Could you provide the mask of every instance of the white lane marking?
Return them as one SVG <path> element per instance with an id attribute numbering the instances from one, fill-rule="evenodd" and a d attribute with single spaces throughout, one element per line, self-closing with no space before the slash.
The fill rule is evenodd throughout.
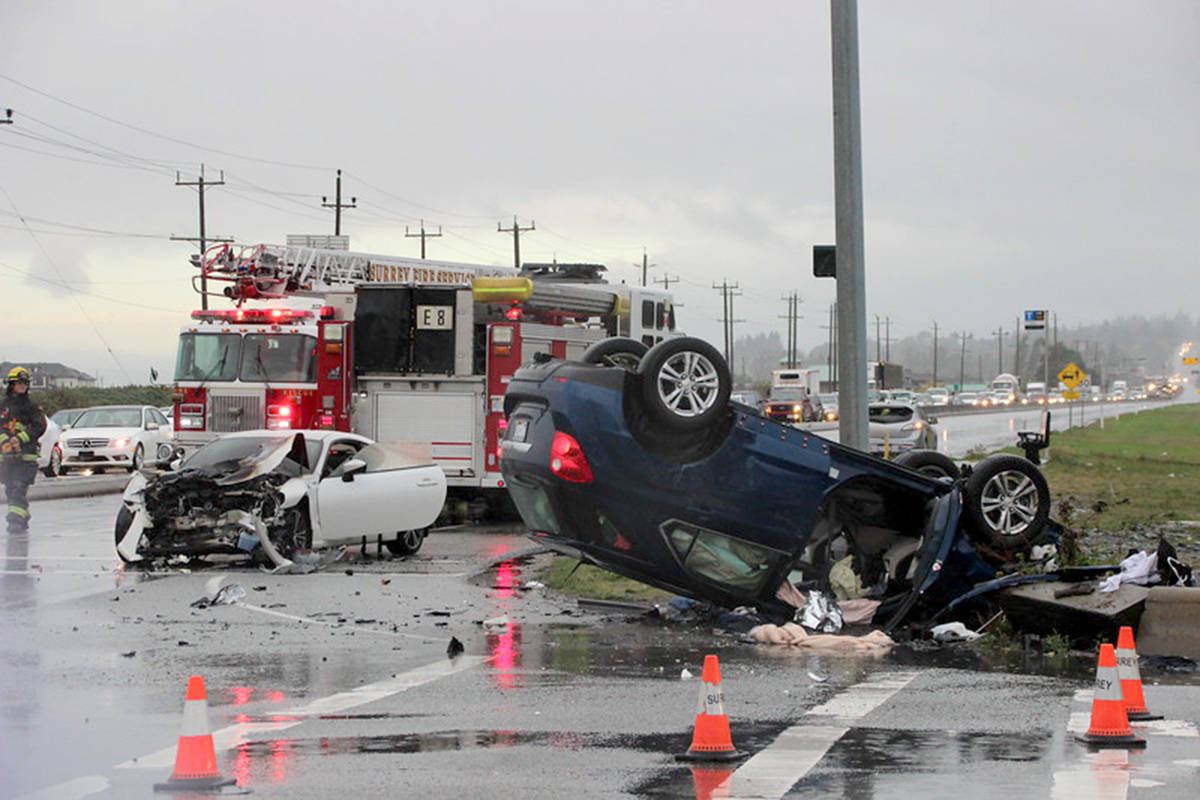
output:
<path id="1" fill-rule="evenodd" d="M 276 617 L 299 622 L 336 628 L 353 628 L 356 632 L 373 633 L 382 635 L 414 639 L 420 641 L 449 643 L 450 639 L 446 637 L 431 637 L 377 628 L 371 628 L 364 625 L 350 624 L 342 622 L 334 622 L 280 612 L 275 610 L 239 601 L 233 605 L 249 610 Z"/>
<path id="2" fill-rule="evenodd" d="M 362 686 L 277 713 L 278 717 L 311 717 L 339 712 L 375 701 L 468 669 L 487 661 L 490 657 L 461 655 L 452 661 L 446 658 L 375 683 Z M 301 724 L 305 719 L 268 722 L 238 723 L 213 732 L 214 745 L 218 752 L 237 746 L 249 740 L 254 733 L 281 731 Z M 115 765 L 119 769 L 166 768 L 174 764 L 176 747 L 172 746 L 138 758 Z"/>
<path id="3" fill-rule="evenodd" d="M 17 800 L 77 800 L 108 789 L 110 784 L 109 780 L 102 776 L 93 775 L 79 778 L 28 794 L 20 796 Z"/>
<path id="4" fill-rule="evenodd" d="M 916 671 L 880 674 L 872 680 L 854 686 L 809 711 L 797 724 L 787 729 L 769 746 L 753 756 L 733 773 L 729 787 L 730 797 L 780 799 L 821 760 L 827 752 L 856 722 L 906 687 L 917 676 Z"/>

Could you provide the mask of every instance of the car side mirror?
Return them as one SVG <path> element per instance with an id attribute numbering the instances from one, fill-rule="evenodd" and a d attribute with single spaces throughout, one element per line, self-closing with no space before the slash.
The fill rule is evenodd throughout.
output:
<path id="1" fill-rule="evenodd" d="M 343 482 L 352 482 L 354 479 L 354 475 L 363 472 L 367 466 L 366 462 L 361 459 L 355 458 L 351 458 L 343 463 L 341 478 Z"/>
<path id="2" fill-rule="evenodd" d="M 938 418 L 934 416 L 928 416 L 926 419 L 929 424 L 937 424 L 938 422 Z"/>

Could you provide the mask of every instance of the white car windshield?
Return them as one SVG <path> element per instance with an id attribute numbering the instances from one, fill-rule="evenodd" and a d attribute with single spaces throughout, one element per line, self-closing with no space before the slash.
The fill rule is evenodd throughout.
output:
<path id="1" fill-rule="evenodd" d="M 74 423 L 74 428 L 141 428 L 142 412 L 139 408 L 97 408 L 84 411 Z"/>

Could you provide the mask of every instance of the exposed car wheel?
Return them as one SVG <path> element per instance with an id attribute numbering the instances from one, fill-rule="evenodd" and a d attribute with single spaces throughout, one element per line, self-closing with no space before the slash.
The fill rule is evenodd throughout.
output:
<path id="1" fill-rule="evenodd" d="M 587 348 L 581 357 L 582 363 L 621 367 L 631 372 L 637 371 L 639 365 L 649 348 L 643 343 L 634 339 L 622 337 L 611 337 L 594 343 Z"/>
<path id="2" fill-rule="evenodd" d="M 895 458 L 893 462 L 931 477 L 936 478 L 948 477 L 957 480 L 960 476 L 960 471 L 957 465 L 947 456 L 935 450 L 922 449 L 905 452 Z"/>
<path id="3" fill-rule="evenodd" d="M 130 473 L 141 469 L 144 465 L 144 449 L 141 443 L 137 444 L 133 453 L 130 467 L 127 468 Z"/>
<path id="4" fill-rule="evenodd" d="M 283 522 L 272 534 L 272 543 L 281 556 L 290 559 L 296 552 L 312 549 L 312 535 L 311 526 L 306 508 L 299 506 L 286 510 Z"/>
<path id="5" fill-rule="evenodd" d="M 56 444 L 52 449 L 48 463 L 43 472 L 46 477 L 55 477 L 64 473 L 62 466 L 62 455 L 61 450 Z"/>
<path id="6" fill-rule="evenodd" d="M 429 528 L 401 532 L 395 540 L 384 543 L 392 554 L 400 556 L 414 555 L 420 548 L 428 532 Z"/>
<path id="7" fill-rule="evenodd" d="M 696 431 L 711 425 L 725 413 L 732 387 L 730 371 L 721 354 L 710 344 L 695 337 L 680 337 L 662 341 L 650 349 L 642 359 L 639 369 L 641 377 L 642 399 L 648 415 L 661 424 L 677 431 Z"/>
<path id="8" fill-rule="evenodd" d="M 114 545 L 119 544 L 131 526 L 134 517 L 133 513 L 128 507 L 123 504 L 119 510 L 115 525 L 115 534 Z M 125 563 L 133 563 L 118 550 L 116 552 L 121 561 Z"/>
<path id="9" fill-rule="evenodd" d="M 1030 547 L 1042 531 L 1049 516 L 1051 502 L 1048 484 L 1038 468 L 1024 458 L 1008 455 L 992 455 L 975 466 L 965 486 L 967 520 L 972 533 L 983 543 L 1014 554 Z"/>

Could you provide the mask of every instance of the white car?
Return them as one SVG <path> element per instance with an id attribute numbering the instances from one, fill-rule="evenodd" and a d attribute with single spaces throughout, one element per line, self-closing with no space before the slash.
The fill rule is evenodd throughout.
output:
<path id="1" fill-rule="evenodd" d="M 47 427 L 39 440 L 39 456 L 37 464 L 39 469 L 48 477 L 54 477 L 60 473 L 61 461 L 61 450 L 59 446 L 59 439 L 61 431 L 57 423 L 51 418 L 46 418 Z"/>
<path id="2" fill-rule="evenodd" d="M 115 537 L 118 555 L 126 562 L 216 554 L 263 556 L 279 567 L 287 566 L 296 552 L 348 543 L 381 541 L 396 555 L 416 553 L 429 529 L 442 511 L 446 494 L 445 472 L 433 462 L 429 444 L 378 443 L 360 435 L 328 430 L 256 430 L 228 434 L 201 447 L 171 471 L 156 476 L 139 471 L 128 484 L 116 522 Z"/>
<path id="3" fill-rule="evenodd" d="M 133 472 L 150 463 L 162 463 L 170 460 L 174 452 L 173 433 L 171 425 L 158 409 L 152 406 L 96 406 L 88 409 L 78 416 L 69 431 L 60 438 L 62 475 L 73 469 L 121 467 Z"/>

